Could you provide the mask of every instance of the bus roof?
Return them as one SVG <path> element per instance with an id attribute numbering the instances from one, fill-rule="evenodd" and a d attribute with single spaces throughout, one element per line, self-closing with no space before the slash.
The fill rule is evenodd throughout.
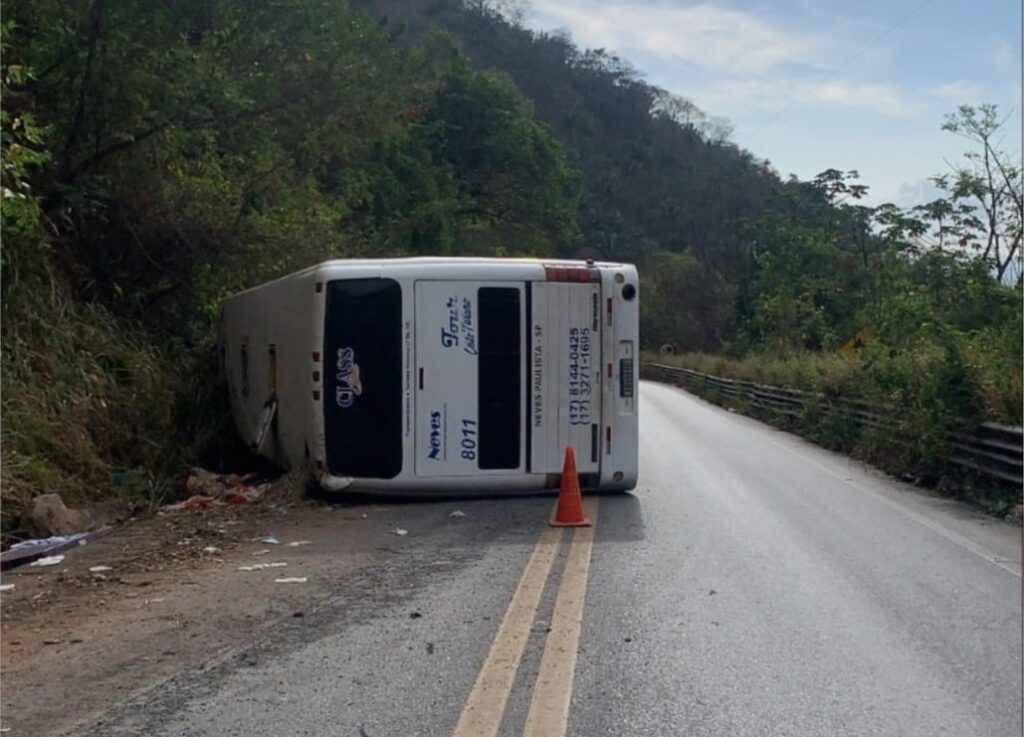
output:
<path id="1" fill-rule="evenodd" d="M 335 259 L 324 261 L 229 295 L 227 299 L 271 283 L 303 276 L 323 269 L 353 267 L 359 268 L 378 267 L 385 269 L 392 267 L 415 266 L 432 267 L 457 266 L 461 267 L 472 266 L 535 266 L 579 265 L 583 264 L 599 269 L 623 268 L 631 265 L 619 262 L 610 262 L 552 257 L 548 258 L 528 257 L 452 257 L 421 256 L 417 257 L 396 257 L 369 259 Z"/>

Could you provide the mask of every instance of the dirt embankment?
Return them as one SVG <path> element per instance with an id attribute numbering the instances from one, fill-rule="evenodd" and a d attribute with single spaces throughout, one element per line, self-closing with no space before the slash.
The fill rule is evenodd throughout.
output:
<path id="1" fill-rule="evenodd" d="M 52 734 L 80 725 L 94 725 L 104 710 L 133 692 L 180 673 L 231 657 L 240 644 L 265 635 L 282 622 L 305 616 L 318 599 L 354 569 L 371 564 L 375 546 L 388 544 L 387 508 L 375 506 L 341 508 L 306 502 L 283 505 L 264 504 L 179 512 L 126 523 L 106 537 L 69 552 L 59 565 L 23 566 L 4 573 L 2 582 L 15 585 L 2 596 L 2 729 L 11 736 Z"/>

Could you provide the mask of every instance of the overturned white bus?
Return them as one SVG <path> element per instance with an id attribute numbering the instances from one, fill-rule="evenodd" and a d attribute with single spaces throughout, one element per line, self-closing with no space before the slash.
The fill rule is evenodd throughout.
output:
<path id="1" fill-rule="evenodd" d="M 634 265 L 546 260 L 450 258 L 329 261 L 232 296 L 222 306 L 221 343 L 235 421 L 241 435 L 257 452 L 285 468 L 308 464 L 324 489 L 387 493 L 466 494 L 556 488 L 566 446 L 575 447 L 582 484 L 589 489 L 628 490 L 636 485 L 638 458 L 638 276 Z"/>

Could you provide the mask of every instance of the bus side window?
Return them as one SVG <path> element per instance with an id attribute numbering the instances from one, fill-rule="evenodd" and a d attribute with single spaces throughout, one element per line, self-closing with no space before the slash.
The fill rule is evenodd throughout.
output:
<path id="1" fill-rule="evenodd" d="M 248 348 L 248 337 L 244 338 L 240 348 L 240 386 L 241 394 L 244 398 L 249 396 L 249 371 Z"/>

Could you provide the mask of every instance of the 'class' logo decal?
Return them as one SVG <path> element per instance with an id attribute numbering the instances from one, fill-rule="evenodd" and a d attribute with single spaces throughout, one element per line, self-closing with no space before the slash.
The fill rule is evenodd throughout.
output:
<path id="1" fill-rule="evenodd" d="M 336 377 L 338 383 L 335 389 L 335 399 L 339 407 L 347 408 L 353 405 L 356 396 L 361 396 L 363 389 L 361 381 L 360 367 L 355 362 L 354 350 L 345 346 L 337 350 Z"/>

